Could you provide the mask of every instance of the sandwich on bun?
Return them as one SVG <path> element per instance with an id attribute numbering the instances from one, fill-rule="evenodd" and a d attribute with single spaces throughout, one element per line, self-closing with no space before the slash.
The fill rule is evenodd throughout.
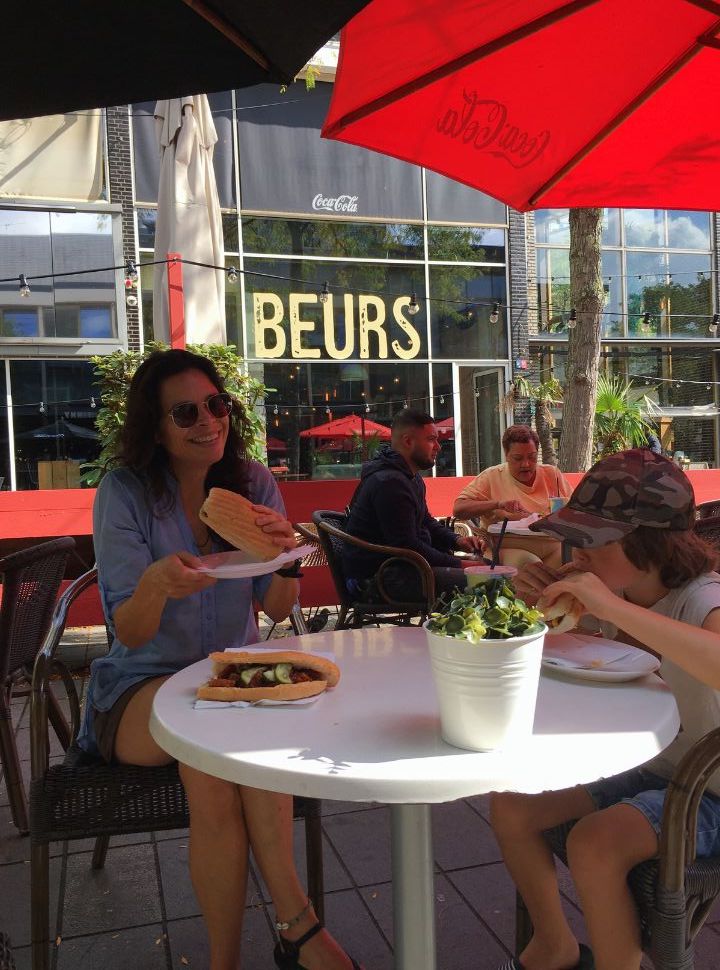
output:
<path id="1" fill-rule="evenodd" d="M 567 632 L 576 628 L 583 614 L 583 608 L 581 603 L 569 593 L 563 593 L 551 604 L 547 604 L 541 596 L 537 603 L 537 608 L 542 611 L 548 630 L 548 634 L 557 634 Z"/>
<path id="2" fill-rule="evenodd" d="M 340 671 L 336 664 L 326 658 L 299 651 L 267 651 L 260 652 L 230 651 L 210 653 L 210 658 L 214 664 L 211 679 L 197 689 L 197 698 L 205 700 L 230 701 L 254 701 L 266 699 L 293 700 L 310 697 L 336 686 L 340 678 Z"/>
<path id="3" fill-rule="evenodd" d="M 231 545 L 252 555 L 255 560 L 266 561 L 276 558 L 282 550 L 267 533 L 255 523 L 258 513 L 253 510 L 252 503 L 242 495 L 219 487 L 212 487 L 200 510 L 199 517 L 211 530 L 219 535 Z"/>

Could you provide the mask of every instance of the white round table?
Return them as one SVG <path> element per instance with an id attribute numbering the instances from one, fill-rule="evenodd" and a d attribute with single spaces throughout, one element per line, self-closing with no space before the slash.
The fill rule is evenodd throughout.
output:
<path id="1" fill-rule="evenodd" d="M 272 643 L 272 648 L 333 651 L 343 674 L 339 686 L 307 707 L 193 709 L 196 687 L 209 677 L 210 660 L 194 664 L 170 678 L 156 694 L 149 728 L 155 740 L 176 759 L 209 774 L 254 787 L 312 797 L 354 801 L 377 801 L 392 804 L 393 882 L 395 924 L 395 966 L 404 970 L 435 970 L 432 848 L 429 804 L 494 791 L 536 792 L 568 787 L 618 773 L 647 761 L 673 741 L 680 724 L 673 695 L 655 675 L 623 684 L 578 681 L 552 674 L 541 676 L 533 736 L 513 750 L 479 753 L 453 747 L 441 740 L 438 709 L 423 629 L 387 627 L 324 633 Z"/>

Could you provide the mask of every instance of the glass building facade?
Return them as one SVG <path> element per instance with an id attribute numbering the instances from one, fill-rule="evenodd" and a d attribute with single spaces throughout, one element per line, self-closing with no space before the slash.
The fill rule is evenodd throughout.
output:
<path id="1" fill-rule="evenodd" d="M 514 374 L 526 369 L 535 376 L 563 378 L 570 311 L 568 211 L 548 210 L 524 217 L 483 194 L 415 166 L 319 137 L 332 86 L 320 82 L 309 92 L 301 81 L 282 94 L 273 85 L 209 95 L 218 138 L 213 161 L 222 211 L 225 263 L 238 269 L 237 281 L 226 286 L 226 334 L 268 390 L 264 409 L 268 462 L 280 479 L 356 477 L 361 461 L 381 440 L 372 423 L 386 426 L 404 404 L 433 412 L 440 425 L 442 449 L 434 475 L 474 474 L 501 459 L 500 436 L 514 417 L 506 396 Z M 95 197 L 67 201 L 67 187 L 41 200 L 15 197 L 3 204 L 0 238 L 6 280 L 0 284 L 0 374 L 4 406 L 0 411 L 0 488 L 35 488 L 40 462 L 79 462 L 95 456 L 100 446 L 93 428 L 98 398 L 90 357 L 153 340 L 153 266 L 141 266 L 137 312 L 127 310 L 123 267 L 128 257 L 145 264 L 154 259 L 159 160 L 152 103 L 131 106 L 125 116 L 127 157 L 106 138 L 98 140 L 95 170 L 105 172 Z M 712 317 L 717 310 L 718 227 L 716 214 L 657 210 L 607 210 L 603 238 L 603 367 L 630 380 L 657 424 L 668 452 L 681 451 L 694 462 L 718 465 L 717 372 Z M 349 415 L 364 433 L 332 437 L 321 426 Z M 29 294 L 20 292 L 19 275 L 47 278 L 32 281 Z M 140 312 L 137 337 L 127 318 Z"/>

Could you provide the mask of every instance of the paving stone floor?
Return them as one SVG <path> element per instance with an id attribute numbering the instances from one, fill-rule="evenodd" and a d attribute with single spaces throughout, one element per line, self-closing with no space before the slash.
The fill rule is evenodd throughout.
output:
<path id="1" fill-rule="evenodd" d="M 95 872 L 90 867 L 91 843 L 55 844 L 51 851 L 52 934 L 60 941 L 53 953 L 52 970 L 178 970 L 208 967 L 205 932 L 187 873 L 188 839 L 185 831 L 113 840 L 104 870 Z M 514 892 L 487 822 L 487 799 L 479 796 L 432 808 L 436 870 L 435 896 L 439 970 L 495 970 L 512 950 L 514 927 Z M 369 970 L 391 970 L 393 963 L 389 809 L 379 805 L 323 802 L 327 923 L 340 941 Z M 12 824 L 5 785 L 0 780 L 0 927 L 11 935 L 18 970 L 30 969 L 29 840 L 18 836 Z M 253 871 L 245 905 L 242 970 L 272 969 L 272 912 L 265 892 Z M 79 669 L 105 648 L 102 627 L 68 631 L 63 646 L 66 658 Z M 720 970 L 720 912 L 718 908 L 701 934 L 696 961 L 696 970 Z M 13 699 L 14 722 L 25 775 L 29 776 L 29 739 L 27 698 Z M 569 917 L 580 938 L 585 938 L 582 921 L 567 873 L 563 873 L 562 886 Z M 301 823 L 296 821 L 299 871 L 304 871 Z"/>

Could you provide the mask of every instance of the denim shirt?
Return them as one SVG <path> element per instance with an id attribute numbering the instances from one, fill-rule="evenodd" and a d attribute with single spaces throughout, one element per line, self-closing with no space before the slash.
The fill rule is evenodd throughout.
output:
<path id="1" fill-rule="evenodd" d="M 175 672 L 208 656 L 211 651 L 240 647 L 257 641 L 258 633 L 253 611 L 253 599 L 261 604 L 272 580 L 272 574 L 250 579 L 218 580 L 212 587 L 179 599 L 167 599 L 157 633 L 141 647 L 129 649 L 115 636 L 108 655 L 92 662 L 84 720 L 78 740 L 84 749 L 96 753 L 90 708 L 107 712 L 125 690 L 141 680 Z M 113 618 L 116 608 L 132 595 L 144 571 L 155 561 L 184 549 L 200 556 L 177 492 L 177 482 L 168 475 L 171 500 L 156 504 L 143 481 L 129 468 L 118 468 L 105 475 L 98 489 L 93 510 L 93 529 L 100 595 L 108 626 L 115 635 Z M 272 474 L 262 464 L 251 462 L 248 477 L 249 499 L 285 515 L 284 505 Z"/>

